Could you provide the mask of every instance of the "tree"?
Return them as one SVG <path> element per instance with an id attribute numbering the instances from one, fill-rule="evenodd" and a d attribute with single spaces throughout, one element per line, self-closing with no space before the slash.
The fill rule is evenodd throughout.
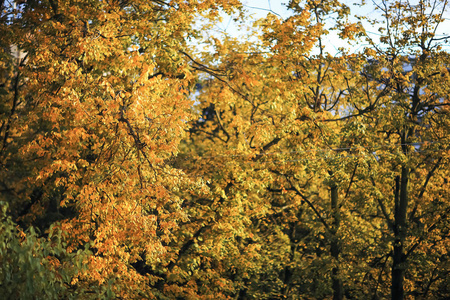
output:
<path id="1" fill-rule="evenodd" d="M 218 203 L 228 210 L 237 209 L 239 219 L 245 218 L 251 226 L 234 233 L 236 244 L 243 240 L 245 245 L 257 244 L 261 255 L 253 261 L 255 266 L 268 265 L 271 271 L 253 268 L 253 274 L 243 278 L 238 297 L 294 297 L 299 294 L 317 298 L 328 297 L 387 298 L 397 299 L 412 295 L 445 297 L 445 271 L 448 239 L 445 228 L 448 221 L 446 205 L 442 211 L 436 211 L 436 200 L 446 196 L 446 153 L 447 85 L 438 84 L 447 74 L 447 53 L 440 49 L 440 40 L 434 35 L 446 9 L 446 2 L 419 3 L 418 7 L 410 3 L 382 2 L 387 35 L 380 37 L 385 46 L 373 42 L 360 23 L 351 23 L 348 18 L 348 8 L 335 1 L 293 2 L 289 5 L 297 13 L 283 22 L 270 14 L 261 24 L 264 32 L 260 48 L 230 41 L 216 42 L 216 52 L 209 61 L 220 61 L 215 67 L 200 68 L 211 76 L 205 83 L 200 97 L 201 119 L 191 130 L 191 140 L 185 149 L 188 157 L 200 156 L 194 165 L 185 165 L 185 169 L 212 181 L 210 185 L 223 194 Z M 320 37 L 326 33 L 323 20 L 331 14 L 337 14 L 337 27 L 342 38 L 355 39 L 355 43 L 364 43 L 357 38 L 367 37 L 370 45 L 357 54 L 345 50 L 335 58 L 324 52 Z M 437 256 L 425 250 L 428 238 L 432 249 L 439 249 Z M 241 229 L 234 219 L 228 226 Z M 309 52 L 315 44 L 319 55 Z M 417 23 L 423 27 L 421 31 L 413 31 Z M 305 263 L 308 256 L 312 258 L 312 264 Z M 315 283 L 307 282 L 310 277 L 315 277 Z"/>
<path id="2" fill-rule="evenodd" d="M 320 48 L 322 37 L 326 32 L 321 21 L 328 15 L 335 14 L 339 20 L 346 16 L 345 8 L 336 3 L 330 6 L 308 2 L 304 8 L 297 7 L 298 14 L 283 22 L 271 15 L 259 23 L 264 33 L 260 45 L 241 43 L 227 39 L 223 42 L 215 40 L 215 52 L 209 61 L 220 61 L 215 67 L 201 68 L 211 76 L 204 83 L 198 99 L 202 118 L 194 124 L 184 154 L 188 161 L 181 164 L 187 173 L 202 177 L 211 182 L 210 187 L 218 193 L 217 200 L 206 207 L 218 207 L 206 216 L 223 228 L 234 228 L 227 236 L 227 246 L 232 235 L 235 249 L 244 249 L 230 268 L 234 272 L 233 281 L 241 280 L 237 297 L 262 298 L 293 297 L 300 294 L 320 299 L 334 293 L 335 299 L 342 299 L 344 291 L 340 266 L 341 256 L 341 238 L 350 232 L 340 229 L 341 215 L 338 197 L 348 197 L 353 179 L 345 173 L 355 172 L 355 160 L 341 162 L 342 158 L 334 158 L 333 149 L 343 147 L 342 129 L 328 121 L 334 119 L 333 113 L 347 104 L 349 84 L 353 84 L 354 70 L 341 70 L 346 57 L 334 57 L 322 51 L 317 55 L 310 53 L 316 43 Z M 252 257 L 253 269 L 241 261 L 250 246 L 259 250 L 259 256 Z M 216 237 L 202 232 L 202 240 Z M 224 211 L 234 217 L 225 220 Z M 326 274 L 322 281 L 317 274 Z M 338 192 L 338 185 L 344 187 Z M 188 158 L 197 157 L 192 161 Z"/>
<path id="3" fill-rule="evenodd" d="M 19 281 L 31 282 L 34 271 L 45 275 L 47 282 L 27 284 L 22 297 L 55 297 L 155 299 L 312 299 L 449 298 L 448 262 L 449 236 L 448 170 L 449 102 L 449 57 L 443 46 L 446 37 L 436 35 L 448 9 L 446 1 L 374 1 L 382 17 L 352 19 L 350 7 L 338 1 L 290 1 L 291 16 L 285 21 L 271 14 L 256 23 L 248 41 L 205 34 L 220 12 L 242 11 L 238 1 L 51 1 L 1 2 L 0 129 L 0 200 L 9 204 L 3 211 L 0 234 L 9 242 L 0 245 L 2 269 L 0 288 L 12 296 L 11 286 L 24 286 Z M 332 32 L 356 46 L 331 54 L 325 46 L 325 38 Z M 199 52 L 187 41 L 204 36 L 209 51 Z M 364 23 L 380 27 L 378 41 Z"/>
<path id="4" fill-rule="evenodd" d="M 221 7 L 228 11 L 237 6 L 239 2 L 225 1 L 199 1 L 192 3 L 181 1 L 75 1 L 20 1 L 10 5 L 2 1 L 1 23 L 2 45 L 2 97 L 0 127 L 1 146 L 0 155 L 1 200 L 10 203 L 9 214 L 23 227 L 36 226 L 43 236 L 47 236 L 50 225 L 61 230 L 68 254 L 87 247 L 94 253 L 86 261 L 87 270 L 79 273 L 69 284 L 72 290 L 82 289 L 93 292 L 92 286 L 112 286 L 111 296 L 126 298 L 146 298 L 158 294 L 153 289 L 158 276 L 150 274 L 139 274 L 133 264 L 144 259 L 145 265 L 167 264 L 167 247 L 179 222 L 188 217 L 181 208 L 182 199 L 174 192 L 191 183 L 179 176 L 181 172 L 166 164 L 166 160 L 178 152 L 178 143 L 183 138 L 190 116 L 188 90 L 193 78 L 182 53 L 189 53 L 186 38 L 196 34 L 193 25 L 194 16 L 203 12 L 213 20 L 215 8 Z M 9 50 L 13 46 L 25 55 L 17 60 Z"/>
<path id="5" fill-rule="evenodd" d="M 442 83 L 442 79 L 448 76 L 449 54 L 442 49 L 439 37 L 435 34 L 444 21 L 443 17 L 448 10 L 447 1 L 420 1 L 416 3 L 396 1 L 382 1 L 376 4 L 384 19 L 381 29 L 380 44 L 376 44 L 367 34 L 367 40 L 372 45 L 366 49 L 366 57 L 371 62 L 361 74 L 366 80 L 377 84 L 365 90 L 368 102 L 375 107 L 364 118 L 368 134 L 379 141 L 378 149 L 372 149 L 378 158 L 370 164 L 372 171 L 368 173 L 373 191 L 377 192 L 372 199 L 378 203 L 378 212 L 386 222 L 385 226 L 390 232 L 385 232 L 391 244 L 391 299 L 401 299 L 409 295 L 447 297 L 446 292 L 437 291 L 439 283 L 445 279 L 445 273 L 439 273 L 448 266 L 426 249 L 435 247 L 440 254 L 446 257 L 449 240 L 444 227 L 448 220 L 448 204 L 441 204 L 437 210 L 436 201 L 446 197 L 448 158 L 446 151 L 448 128 L 446 124 L 448 117 L 448 86 Z M 435 239 L 435 233 L 442 238 L 438 243 Z M 380 24 L 381 20 L 373 23 Z"/>

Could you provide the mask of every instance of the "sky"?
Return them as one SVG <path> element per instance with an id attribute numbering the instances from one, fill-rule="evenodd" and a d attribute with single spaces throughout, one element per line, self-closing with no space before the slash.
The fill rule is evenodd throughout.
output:
<path id="1" fill-rule="evenodd" d="M 255 20 L 265 17 L 268 13 L 272 13 L 286 20 L 292 14 L 287 8 L 288 0 L 242 0 L 243 5 L 249 14 L 248 24 Z M 376 10 L 372 0 L 366 0 L 367 4 L 363 7 L 359 7 L 353 4 L 362 2 L 359 0 L 342 0 L 346 5 L 350 7 L 352 15 L 356 14 L 362 16 L 368 16 L 375 17 L 377 14 L 381 16 L 380 12 Z M 340 40 L 336 34 L 331 33 L 324 42 L 326 46 L 325 50 L 332 54 L 338 54 L 338 47 L 350 47 L 354 51 L 358 51 L 358 49 L 368 45 L 360 44 L 357 46 L 352 46 L 347 43 Z M 234 23 L 231 16 L 224 15 L 222 23 L 217 26 L 217 31 L 223 33 L 233 36 L 238 37 L 242 36 L 242 31 L 239 29 L 238 24 Z M 447 36 L 450 32 L 450 10 L 443 16 L 447 18 L 447 24 L 441 24 L 440 29 L 437 33 L 438 37 Z M 368 23 L 363 24 L 371 36 L 373 40 L 377 41 L 377 28 L 370 28 L 370 25 Z M 450 43 L 443 46 L 450 52 Z"/>
<path id="2" fill-rule="evenodd" d="M 287 9 L 288 0 L 242 0 L 243 5 L 249 14 L 248 24 L 258 19 L 263 18 L 268 14 L 272 13 L 283 19 L 289 18 L 293 13 Z M 219 32 L 228 34 L 228 35 L 237 37 L 242 36 L 242 31 L 239 30 L 238 24 L 233 22 L 233 17 L 224 15 L 223 22 L 217 26 L 217 31 Z M 333 54 L 337 53 L 339 47 L 346 47 L 349 45 L 340 41 L 336 34 L 330 34 L 324 42 L 327 51 Z M 352 4 L 360 1 L 343 1 L 356 12 L 356 7 Z M 358 11 L 359 14 L 368 14 L 373 13 L 373 9 L 372 10 L 366 8 L 368 11 Z"/>

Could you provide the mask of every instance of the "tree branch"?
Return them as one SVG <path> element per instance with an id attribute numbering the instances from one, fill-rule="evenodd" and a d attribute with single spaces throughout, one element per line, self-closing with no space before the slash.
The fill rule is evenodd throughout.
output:
<path id="1" fill-rule="evenodd" d="M 288 176 L 285 176 L 287 181 L 288 181 L 292 188 L 295 192 L 298 195 L 303 199 L 313 211 L 319 220 L 324 226 L 329 233 L 330 231 L 330 230 L 329 226 L 319 212 L 308 198 L 301 193 L 295 186 L 291 181 Z"/>

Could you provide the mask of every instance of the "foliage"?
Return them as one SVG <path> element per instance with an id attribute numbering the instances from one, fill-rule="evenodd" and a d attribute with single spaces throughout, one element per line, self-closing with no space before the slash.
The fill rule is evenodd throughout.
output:
<path id="1" fill-rule="evenodd" d="M 6 240 L 1 249 L 2 287 L 8 295 L 22 290 L 21 298 L 228 299 L 322 299 L 449 298 L 448 262 L 449 194 L 449 56 L 437 31 L 446 23 L 447 1 L 387 1 L 373 2 L 382 17 L 352 17 L 350 8 L 338 1 L 290 1 L 291 18 L 283 20 L 272 14 L 256 22 L 247 41 L 204 35 L 209 52 L 196 53 L 188 39 L 201 38 L 219 16 L 219 9 L 230 13 L 241 7 L 238 1 L 18 1 L 15 9 L 2 2 L 1 28 L 2 40 L 0 87 L 0 200 L 10 205 L 3 213 L 1 234 Z M 357 46 L 331 54 L 324 42 L 333 31 L 342 40 Z M 376 37 L 363 24 L 380 29 Z M 37 273 L 47 280 L 36 281 Z M 194 25 L 200 17 L 204 26 Z"/>
<path id="2" fill-rule="evenodd" d="M 78 272 L 83 269 L 83 264 L 89 254 L 88 250 L 80 250 L 75 253 L 68 253 L 64 247 L 68 246 L 61 240 L 61 231 L 51 229 L 48 239 L 40 238 L 33 227 L 28 228 L 24 233 L 7 215 L 7 205 L 2 203 L 1 207 L 2 211 L 0 233 L 1 240 L 0 249 L 0 261 L 1 265 L 0 280 L 0 293 L 7 299 L 34 299 L 38 298 L 57 299 L 63 297 L 67 299 L 78 299 L 83 296 L 87 298 L 86 291 L 73 289 L 72 282 Z M 102 291 L 95 289 L 96 295 L 102 295 Z"/>
<path id="3" fill-rule="evenodd" d="M 200 1 L 190 5 L 182 1 L 166 3 L 161 1 L 104 2 L 100 1 L 51 1 L 21 1 L 16 7 L 3 5 L 1 31 L 6 38 L 3 53 L 5 67 L 2 104 L 1 127 L 0 174 L 2 189 L 1 200 L 10 203 L 10 215 L 26 228 L 31 225 L 37 226 L 43 234 L 47 235 L 49 226 L 60 220 L 55 226 L 62 232 L 68 254 L 88 245 L 93 253 L 86 264 L 88 269 L 79 273 L 73 284 L 77 287 L 95 286 L 106 287 L 114 283 L 112 293 L 121 298 L 154 297 L 153 284 L 159 276 L 141 274 L 131 265 L 146 258 L 144 264 L 152 266 L 162 261 L 165 266 L 169 261 L 166 256 L 168 245 L 174 238 L 172 232 L 187 215 L 181 208 L 182 198 L 175 193 L 191 182 L 180 177 L 181 173 L 164 162 L 178 152 L 177 147 L 191 118 L 188 88 L 192 78 L 183 53 L 189 50 L 185 39 L 195 34 L 192 23 L 195 14 L 221 6 L 228 11 L 235 2 Z M 7 45 L 12 45 L 24 53 L 23 57 L 16 58 Z"/>

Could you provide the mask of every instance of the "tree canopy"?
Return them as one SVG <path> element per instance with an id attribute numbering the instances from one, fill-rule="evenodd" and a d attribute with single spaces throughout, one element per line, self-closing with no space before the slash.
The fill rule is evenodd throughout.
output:
<path id="1" fill-rule="evenodd" d="M 271 12 L 248 28 L 248 39 L 208 33 L 225 13 L 246 25 L 246 9 L 238 0 L 160 1 L 126 0 L 122 1 L 2 0 L 0 16 L 0 209 L 0 293 L 10 299 L 381 299 L 441 299 L 450 298 L 450 182 L 450 74 L 449 37 L 441 32 L 448 26 L 449 6 L 446 0 L 373 1 L 374 14 L 354 16 L 352 8 L 340 1 L 315 0 L 289 1 L 290 18 L 283 19 Z M 331 34 L 348 46 L 331 53 L 325 42 Z"/>

